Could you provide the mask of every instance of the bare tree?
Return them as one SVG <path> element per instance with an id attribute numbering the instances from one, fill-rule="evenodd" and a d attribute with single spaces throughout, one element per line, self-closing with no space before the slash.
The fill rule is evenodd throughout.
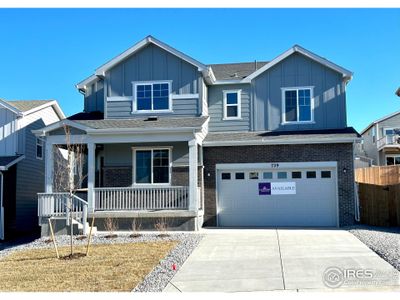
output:
<path id="1" fill-rule="evenodd" d="M 73 256 L 73 222 L 74 206 L 73 199 L 75 194 L 82 188 L 87 176 L 87 171 L 85 170 L 86 158 L 86 146 L 81 143 L 71 143 L 71 130 L 69 126 L 64 125 L 65 140 L 65 144 L 60 145 L 56 145 L 56 148 L 54 152 L 54 167 L 53 186 L 54 192 L 64 192 L 68 193 L 67 201 L 65 203 L 67 215 L 67 223 L 70 227 L 70 255 Z"/>

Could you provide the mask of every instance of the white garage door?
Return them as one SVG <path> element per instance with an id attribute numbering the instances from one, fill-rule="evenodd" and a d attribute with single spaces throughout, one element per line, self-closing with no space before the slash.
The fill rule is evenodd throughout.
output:
<path id="1" fill-rule="evenodd" d="M 284 163 L 262 164 L 217 164 L 217 209 L 219 226 L 338 226 L 338 210 L 337 197 L 336 162 L 312 162 L 308 163 Z"/>

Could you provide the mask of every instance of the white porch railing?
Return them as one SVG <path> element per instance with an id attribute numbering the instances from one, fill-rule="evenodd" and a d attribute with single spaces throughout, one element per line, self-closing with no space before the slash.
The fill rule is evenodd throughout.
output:
<path id="1" fill-rule="evenodd" d="M 399 145 L 400 147 L 400 136 L 398 135 L 386 135 L 377 141 L 377 147 L 380 148 L 381 148 L 387 145 Z"/>
<path id="2" fill-rule="evenodd" d="M 109 211 L 144 210 L 184 210 L 188 209 L 189 199 L 189 187 L 185 186 L 171 186 L 159 187 L 146 187 L 108 188 L 94 188 L 95 196 L 95 211 Z"/>
<path id="3" fill-rule="evenodd" d="M 88 202 L 82 199 L 75 195 L 70 196 L 70 193 L 38 193 L 38 211 L 39 223 L 41 217 L 46 217 L 48 218 L 53 217 L 66 219 L 68 224 L 70 215 L 71 212 L 72 218 L 84 225 L 84 229 L 86 227 L 88 208 Z"/>

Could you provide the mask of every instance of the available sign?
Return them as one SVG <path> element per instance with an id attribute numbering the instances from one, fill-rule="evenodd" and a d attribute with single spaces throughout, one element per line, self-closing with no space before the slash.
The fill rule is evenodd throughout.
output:
<path id="1" fill-rule="evenodd" d="M 262 183 L 259 183 L 258 186 L 259 191 L 259 195 L 281 195 L 292 194 L 296 194 L 296 183 L 294 182 L 266 182 Z"/>

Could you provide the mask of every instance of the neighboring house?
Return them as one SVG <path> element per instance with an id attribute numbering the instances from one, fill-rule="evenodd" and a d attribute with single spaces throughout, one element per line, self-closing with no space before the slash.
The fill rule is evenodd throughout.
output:
<path id="1" fill-rule="evenodd" d="M 84 112 L 34 132 L 46 138 L 47 159 L 46 192 L 53 193 L 53 163 L 52 146 L 65 143 L 64 125 L 71 128 L 71 142 L 84 143 L 87 148 L 88 173 L 87 196 L 74 197 L 74 201 L 88 209 L 89 218 L 96 217 L 96 225 L 101 227 L 105 217 L 118 218 L 120 227 L 128 228 L 132 218 L 139 218 L 143 228 L 153 228 L 154 224 L 164 217 L 171 229 L 195 230 L 203 226 L 340 226 L 353 224 L 357 213 L 354 187 L 353 148 L 360 135 L 352 128 L 347 126 L 346 107 L 346 86 L 353 76 L 351 72 L 301 47 L 296 45 L 269 62 L 260 62 L 206 65 L 150 36 L 95 70 L 94 74 L 78 84 L 77 89 L 84 94 Z M 48 217 L 58 214 L 54 202 L 61 201 L 57 196 L 51 197 L 41 197 L 39 214 L 45 229 Z"/>
<path id="2" fill-rule="evenodd" d="M 383 166 L 388 165 L 400 165 L 400 110 L 375 121 L 368 125 L 361 133 L 363 141 L 363 148 L 362 150 L 365 154 L 365 156 L 371 159 L 373 165 Z"/>
<path id="3" fill-rule="evenodd" d="M 31 130 L 38 129 L 65 118 L 63 113 L 55 100 L 40 100 L 8 101 L 0 99 L 0 207 L 1 211 L 0 220 L 0 239 L 9 238 L 15 234 L 33 231 L 38 228 L 37 209 L 37 193 L 44 190 L 44 169 L 45 165 L 44 156 L 44 146 L 43 139 L 36 137 L 32 134 Z"/>

